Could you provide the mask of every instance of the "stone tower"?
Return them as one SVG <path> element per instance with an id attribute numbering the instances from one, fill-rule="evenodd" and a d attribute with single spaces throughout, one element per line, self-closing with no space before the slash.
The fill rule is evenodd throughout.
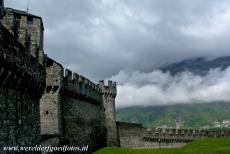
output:
<path id="1" fill-rule="evenodd" d="M 0 20 L 4 27 L 14 35 L 14 37 L 18 39 L 18 40 L 35 59 L 33 59 L 39 61 L 39 63 L 43 65 L 44 63 L 44 59 L 43 40 L 44 30 L 42 18 L 40 17 L 24 11 L 17 10 L 10 8 L 4 8 L 4 0 L 0 0 Z"/>
<path id="2" fill-rule="evenodd" d="M 103 80 L 99 82 L 99 87 L 100 87 L 102 91 L 102 95 L 104 107 L 104 114 L 105 120 L 104 118 L 106 133 L 106 142 L 107 146 L 119 146 L 118 136 L 117 125 L 116 127 L 115 108 L 115 98 L 117 93 L 116 90 L 116 82 L 108 81 L 108 86 L 105 85 Z"/>

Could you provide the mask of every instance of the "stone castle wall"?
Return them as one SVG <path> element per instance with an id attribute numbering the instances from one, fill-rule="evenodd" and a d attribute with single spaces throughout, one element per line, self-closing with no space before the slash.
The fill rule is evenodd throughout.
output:
<path id="1" fill-rule="evenodd" d="M 39 102 L 44 90 L 45 84 L 45 69 L 40 65 L 36 59 L 28 54 L 26 50 L 6 28 L 0 24 L 0 90 L 0 132 L 0 146 L 11 146 L 22 145 L 26 146 L 40 144 L 40 127 L 39 106 Z"/>
<path id="2" fill-rule="evenodd" d="M 41 134 L 43 138 L 43 143 L 46 144 L 55 145 L 59 144 L 60 136 L 62 135 L 61 132 L 61 116 L 60 101 L 61 103 L 60 89 L 62 88 L 63 82 L 63 76 L 62 78 L 63 72 L 63 67 L 59 64 L 51 59 L 47 57 L 46 60 L 46 86 L 45 91 L 40 102 L 40 107 L 41 127 Z"/>
<path id="3" fill-rule="evenodd" d="M 194 140 L 198 140 L 211 137 L 213 138 L 224 137 L 230 137 L 230 131 L 216 131 L 200 130 L 186 129 L 156 128 L 144 128 L 141 124 L 129 123 L 121 122 L 117 122 L 117 124 L 119 135 L 120 145 L 121 147 L 140 148 L 173 148 L 185 146 L 188 142 L 190 142 Z"/>
<path id="4" fill-rule="evenodd" d="M 31 124 L 31 128 L 26 128 L 27 132 L 19 132 L 18 135 L 33 134 L 38 135 L 37 140 L 30 136 L 35 141 L 30 144 L 40 143 L 40 136 L 43 145 L 67 145 L 84 146 L 88 145 L 90 152 L 102 147 L 106 146 L 106 144 L 114 142 L 118 146 L 118 142 L 115 118 L 115 97 L 114 88 L 116 91 L 116 85 L 110 89 L 111 85 L 101 88 L 83 76 L 73 73 L 67 69 L 65 70 L 61 64 L 44 55 L 43 48 L 43 23 L 41 17 L 22 11 L 9 8 L 5 8 L 1 6 L 2 15 L 0 20 L 4 27 L 4 32 L 11 36 L 14 41 L 2 38 L 3 45 L 12 47 L 20 53 L 14 52 L 9 52 L 9 57 L 4 53 L 2 58 L 7 58 L 7 62 L 13 59 L 17 65 L 14 70 L 23 66 L 23 71 L 10 72 L 2 71 L 0 76 L 4 85 L 9 82 L 13 91 L 7 87 L 1 91 L 1 99 L 10 104 L 3 106 L 5 111 L 12 108 L 8 105 L 22 99 L 25 106 L 33 110 L 30 112 L 26 110 L 23 114 L 27 115 L 27 113 L 31 114 L 31 119 L 25 119 Z M 25 110 L 12 105 L 17 113 L 9 116 L 16 116 L 16 120 L 19 113 Z M 17 130 L 18 126 L 15 124 L 13 131 Z M 12 80 L 18 81 L 11 86 Z M 103 114 L 106 108 L 109 114 Z M 102 89 L 107 90 L 104 94 Z M 10 132 L 4 134 L 9 136 Z M 16 96 L 10 99 L 11 95 Z M 20 124 L 25 122 L 20 120 Z M 2 129 L 9 128 L 4 126 Z M 13 141 L 12 137 L 9 142 Z M 17 89 L 18 86 L 22 89 Z M 31 122 L 36 119 L 36 122 Z M 38 136 L 39 132 L 42 134 Z M 1 66 L 7 66 L 5 64 Z M 6 115 L 9 115 L 7 111 Z M 109 102 L 104 103 L 103 101 Z M 106 119 L 107 121 L 105 126 Z"/>
<path id="5" fill-rule="evenodd" d="M 105 146 L 118 146 L 136 148 L 143 148 L 180 147 L 191 141 L 208 137 L 230 137 L 229 131 L 207 131 L 193 130 L 171 129 L 161 129 L 145 128 L 138 124 L 116 122 L 115 117 L 115 98 L 117 93 L 116 88 L 116 83 L 111 81 L 106 86 L 102 80 L 99 85 L 93 83 L 85 77 L 72 72 L 68 69 L 64 69 L 62 65 L 43 54 L 43 24 L 41 18 L 25 12 L 7 8 L 0 11 L 1 21 L 4 25 L 0 24 L 0 116 L 0 146 L 10 146 L 19 145 L 32 146 L 41 144 L 46 145 L 58 145 L 89 146 L 88 153 L 89 153 Z"/>
<path id="6" fill-rule="evenodd" d="M 121 122 L 117 122 L 117 126 L 119 134 L 118 134 L 121 148 L 122 147 L 126 147 L 135 148 L 142 147 L 143 142 L 142 141 L 143 135 L 143 131 L 144 129 L 141 124 L 127 123 Z"/>
<path id="7" fill-rule="evenodd" d="M 86 78 L 77 74 L 78 73 L 72 73 L 69 69 L 64 70 L 63 66 L 48 57 L 46 59 L 46 90 L 41 100 L 41 112 L 40 110 L 41 118 L 41 130 L 43 138 L 43 143 L 47 145 L 51 144 L 56 145 L 76 145 L 80 146 L 89 145 L 89 151 L 92 151 L 104 146 L 105 146 L 105 139 L 104 130 L 105 130 L 103 121 L 104 117 L 104 109 L 102 101 L 101 93 L 101 89 L 96 85 Z"/>
<path id="8" fill-rule="evenodd" d="M 86 78 L 75 73 L 73 73 L 69 70 L 65 70 L 65 73 L 63 83 L 63 87 L 61 90 L 61 97 L 62 97 L 61 101 L 62 123 L 63 138 L 64 144 L 73 145 L 89 145 L 89 150 L 93 151 L 94 150 L 99 148 L 105 146 L 105 141 L 103 119 L 103 114 L 104 110 L 103 105 L 101 94 L 101 89 L 96 85 Z"/>

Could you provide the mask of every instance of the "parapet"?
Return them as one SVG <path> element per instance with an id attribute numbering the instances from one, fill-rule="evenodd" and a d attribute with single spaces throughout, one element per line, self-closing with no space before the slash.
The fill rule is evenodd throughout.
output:
<path id="1" fill-rule="evenodd" d="M 85 77 L 74 72 L 68 69 L 64 69 L 62 65 L 52 59 L 48 57 L 45 58 L 46 66 L 46 75 L 47 75 L 46 79 L 47 85 L 49 89 L 53 89 L 60 88 L 64 96 L 67 96 L 79 99 L 84 99 L 90 102 L 102 102 L 101 91 L 101 89 L 95 84 Z"/>
<path id="2" fill-rule="evenodd" d="M 104 81 L 102 80 L 99 81 L 99 86 L 102 91 L 103 96 L 104 95 L 107 95 L 108 97 L 108 95 L 115 98 L 117 93 L 117 87 L 116 82 L 110 81 L 109 79 L 108 84 L 109 85 L 105 85 Z"/>

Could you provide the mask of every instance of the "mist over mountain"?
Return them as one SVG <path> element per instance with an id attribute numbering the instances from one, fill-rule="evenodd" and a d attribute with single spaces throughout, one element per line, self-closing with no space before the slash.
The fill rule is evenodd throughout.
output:
<path id="1" fill-rule="evenodd" d="M 184 60 L 176 63 L 170 64 L 150 73 L 144 73 L 136 72 L 127 75 L 127 72 L 123 72 L 123 83 L 118 88 L 121 92 L 125 92 L 118 98 L 119 102 L 124 102 L 124 104 L 118 104 L 117 115 L 117 120 L 122 121 L 140 123 L 148 127 L 158 127 L 165 126 L 174 128 L 178 117 L 181 121 L 182 128 L 229 128 L 230 126 L 230 81 L 230 56 L 226 57 L 222 57 L 215 59 L 208 59 L 201 57 Z M 131 93 L 132 90 L 134 94 Z"/>
<path id="2" fill-rule="evenodd" d="M 224 102 L 230 102 L 230 66 L 230 57 L 221 57 L 216 59 L 208 60 L 204 58 L 197 58 L 189 59 L 176 63 L 165 66 L 151 72 L 145 72 L 125 70 L 121 71 L 116 75 L 115 75 L 109 79 L 119 82 L 118 83 L 117 107 L 121 108 L 133 106 L 152 106 L 161 105 L 184 104 L 201 103 Z"/>

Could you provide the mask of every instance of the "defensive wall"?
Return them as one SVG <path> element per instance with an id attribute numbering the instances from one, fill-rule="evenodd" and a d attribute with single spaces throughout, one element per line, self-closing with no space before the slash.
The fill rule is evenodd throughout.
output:
<path id="1" fill-rule="evenodd" d="M 68 69 L 64 69 L 62 65 L 45 55 L 43 49 L 43 33 L 44 29 L 43 25 L 42 18 L 24 11 L 17 10 L 10 8 L 3 8 L 4 1 L 0 0 L 1 42 L 0 50 L 1 66 L 0 75 L 1 87 L 0 98 L 1 102 L 0 106 L 1 112 L 1 126 L 0 130 L 3 134 L 0 139 L 1 146 L 10 144 L 32 146 L 37 144 L 50 145 L 63 145 L 84 146 L 88 145 L 88 153 L 107 145 L 118 145 L 118 141 L 116 125 L 115 119 L 115 103 L 116 85 L 109 81 L 108 85 L 101 85 L 95 84 L 85 77 L 72 72 Z M 105 113 L 107 107 L 114 112 Z M 106 118 L 107 115 L 111 118 Z"/>
<path id="2" fill-rule="evenodd" d="M 40 129 L 39 106 L 39 102 L 44 90 L 45 84 L 45 69 L 39 64 L 38 59 L 30 55 L 21 43 L 18 42 L 14 35 L 11 34 L 5 27 L 0 24 L 0 104 L 0 146 L 12 146 L 19 145 L 30 146 L 40 144 Z"/>
<path id="3" fill-rule="evenodd" d="M 46 60 L 46 88 L 45 93 L 42 98 L 40 106 L 41 110 L 40 112 L 41 116 L 41 132 L 43 139 L 43 144 L 64 145 L 89 145 L 89 150 L 93 151 L 104 146 L 105 146 L 105 139 L 104 112 L 104 108 L 102 100 L 102 90 L 95 84 L 85 77 L 72 72 L 70 70 L 62 68 L 62 65 L 47 57 Z"/>
<path id="4" fill-rule="evenodd" d="M 181 147 L 185 145 L 189 142 L 191 142 L 195 140 L 198 140 L 211 137 L 213 138 L 224 137 L 230 137 L 230 131 L 211 131 L 205 130 L 183 129 L 161 128 L 145 128 L 140 124 L 133 123 L 117 122 L 117 124 L 119 135 L 120 145 L 121 147 L 140 148 L 166 148 Z"/>
<path id="5" fill-rule="evenodd" d="M 95 84 L 85 77 L 66 69 L 64 69 L 62 65 L 45 55 L 43 49 L 43 23 L 41 18 L 27 12 L 2 7 L 3 2 L 0 5 L 0 83 L 0 146 L 6 146 L 23 145 L 28 146 L 41 145 L 58 145 L 89 146 L 87 154 L 105 146 L 116 146 L 136 148 L 145 148 L 180 147 L 191 141 L 209 137 L 230 137 L 229 131 L 214 131 L 194 130 L 145 128 L 139 124 L 119 122 L 115 121 L 115 100 L 117 92 L 116 82 L 108 81 L 107 85 L 102 81 L 97 84 Z"/>

